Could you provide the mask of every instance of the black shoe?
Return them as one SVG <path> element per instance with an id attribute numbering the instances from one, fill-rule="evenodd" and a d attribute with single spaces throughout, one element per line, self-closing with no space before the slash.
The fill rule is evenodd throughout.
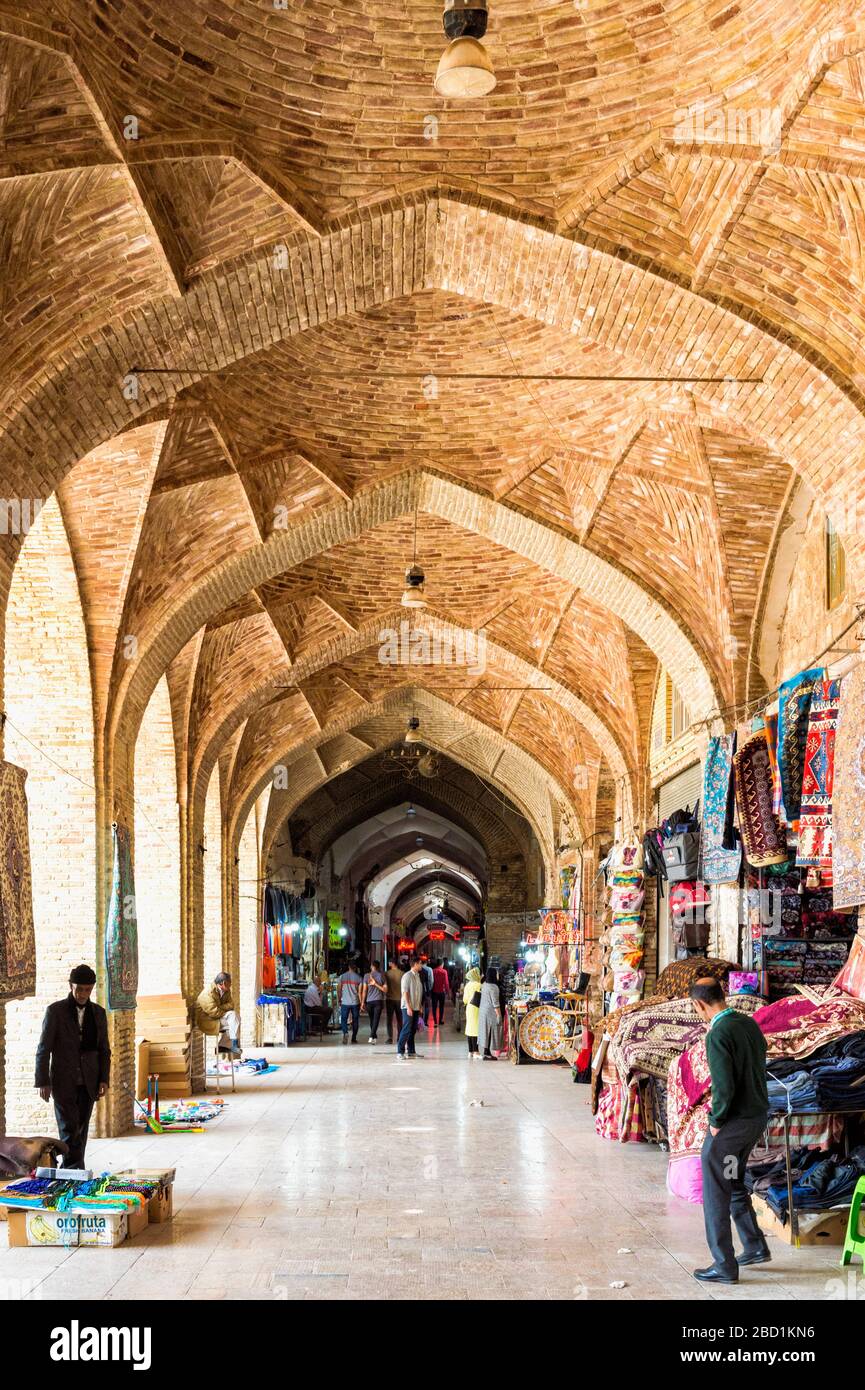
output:
<path id="1" fill-rule="evenodd" d="M 693 1277 L 702 1282 L 715 1282 L 729 1284 L 738 1282 L 738 1272 L 734 1273 L 727 1273 L 713 1265 L 710 1267 L 693 1271 Z"/>
<path id="2" fill-rule="evenodd" d="M 762 1248 L 752 1253 L 748 1252 L 744 1252 L 736 1257 L 737 1263 L 740 1267 L 755 1264 L 759 1264 L 771 1262 L 772 1256 L 770 1248 L 766 1245 Z"/>

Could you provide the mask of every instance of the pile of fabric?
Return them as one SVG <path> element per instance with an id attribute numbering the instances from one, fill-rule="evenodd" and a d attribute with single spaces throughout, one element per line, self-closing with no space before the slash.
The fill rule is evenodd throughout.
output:
<path id="1" fill-rule="evenodd" d="M 611 994 L 610 1006 L 613 1010 L 635 1002 L 641 998 L 645 981 L 644 958 L 644 901 L 643 850 L 639 844 L 617 845 L 609 857 L 607 869 L 608 906 L 606 931 L 602 935 L 604 984 Z"/>
<path id="2" fill-rule="evenodd" d="M 728 962 L 693 960 L 678 962 L 659 977 L 659 989 L 678 989 L 681 993 L 668 999 L 656 994 L 635 1008 L 623 1010 L 616 1016 L 612 1036 L 608 1030 L 593 1064 L 593 1102 L 596 1118 L 596 1132 L 603 1138 L 625 1141 L 646 1136 L 661 1137 L 666 1133 L 666 1098 L 662 1089 L 652 1083 L 665 1083 L 671 1063 L 703 1036 L 704 1029 L 687 994 L 693 980 L 707 974 L 723 979 L 731 968 Z M 762 1000 L 750 993 L 730 997 L 730 1006 L 749 1013 L 759 1008 Z"/>
<path id="3" fill-rule="evenodd" d="M 795 1106 L 810 1113 L 792 1118 L 791 1143 L 811 1147 L 827 1147 L 837 1136 L 837 1129 L 826 1109 L 865 1109 L 865 1002 L 835 992 L 820 1002 L 796 995 L 756 1010 L 753 1016 L 767 1040 L 767 1071 L 772 1074 L 788 1069 L 791 1076 L 805 1069 L 805 1059 L 819 1059 L 813 1064 L 823 1087 L 823 1105 Z M 668 1187 L 676 1194 L 694 1202 L 701 1200 L 700 1151 L 707 1131 L 711 1104 L 711 1082 L 704 1038 L 670 1063 L 667 1079 L 667 1115 L 670 1156 Z M 820 1069 L 819 1054 L 839 1045 L 839 1057 L 847 1057 L 850 1064 L 838 1069 L 836 1057 L 826 1069 Z M 836 1098 L 843 1093 L 849 1100 L 851 1082 L 858 1074 L 862 1103 L 837 1105 Z M 780 1146 L 783 1121 L 779 1120 L 769 1125 L 769 1147 Z M 787 1099 L 778 1109 L 787 1111 Z M 829 1080 L 830 1072 L 838 1079 Z"/>
<path id="4" fill-rule="evenodd" d="M 793 1178 L 793 1199 L 796 1212 L 817 1212 L 850 1205 L 859 1178 L 865 1174 L 865 1145 L 859 1145 L 848 1155 L 826 1154 L 815 1148 L 800 1148 L 791 1152 L 791 1170 Z M 785 1225 L 788 1217 L 788 1194 L 785 1159 L 750 1165 L 745 1176 L 746 1184 L 753 1193 L 762 1197 Z"/>
<path id="5" fill-rule="evenodd" d="M 0 1203 L 8 1208 L 53 1210 L 62 1212 L 127 1211 L 138 1209 L 145 1205 L 159 1189 L 159 1181 L 105 1173 L 98 1178 L 82 1181 L 62 1179 L 27 1178 L 7 1186 L 0 1196 Z"/>

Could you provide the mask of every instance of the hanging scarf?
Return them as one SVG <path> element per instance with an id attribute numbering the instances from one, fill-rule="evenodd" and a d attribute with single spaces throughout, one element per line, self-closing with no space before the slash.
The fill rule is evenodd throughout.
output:
<path id="1" fill-rule="evenodd" d="M 809 713 L 813 692 L 822 681 L 823 673 L 822 668 L 814 668 L 800 673 L 781 685 L 779 693 L 778 740 L 777 751 L 781 790 L 780 818 L 795 831 L 798 831 Z"/>
<path id="2" fill-rule="evenodd" d="M 83 1007 L 84 1013 L 82 1027 L 80 1033 L 80 1049 L 81 1053 L 98 1051 L 98 1038 L 96 1020 L 92 1003 L 89 999 Z M 78 1007 L 71 989 L 67 999 L 67 1005 L 75 1025 L 76 1030 L 78 1030 Z"/>
<path id="3" fill-rule="evenodd" d="M 811 701 L 804 763 L 799 836 L 796 862 L 799 867 L 816 867 L 820 869 L 822 884 L 828 887 L 832 882 L 832 805 L 835 744 L 840 695 L 840 680 L 826 680 L 817 684 Z"/>
<path id="4" fill-rule="evenodd" d="M 705 883 L 735 882 L 738 878 L 741 862 L 741 849 L 733 846 L 732 816 L 733 806 L 731 773 L 736 746 L 736 732 L 710 738 L 705 764 L 702 799 L 701 876 Z"/>

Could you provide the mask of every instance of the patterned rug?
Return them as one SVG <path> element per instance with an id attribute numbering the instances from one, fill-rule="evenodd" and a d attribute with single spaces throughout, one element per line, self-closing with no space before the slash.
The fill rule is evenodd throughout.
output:
<path id="1" fill-rule="evenodd" d="M 819 682 L 814 691 L 810 707 L 803 775 L 799 834 L 796 863 L 801 867 L 816 867 L 820 869 L 822 885 L 829 886 L 832 882 L 832 806 L 835 744 L 841 684 L 839 680 Z"/>
<path id="2" fill-rule="evenodd" d="M 785 833 L 774 810 L 771 762 L 766 729 L 751 735 L 734 757 L 736 793 L 740 825 L 746 857 L 749 864 L 758 868 L 786 862 L 788 855 Z"/>
<path id="3" fill-rule="evenodd" d="M 108 993 L 108 1009 L 116 1011 L 127 1011 L 135 1009 L 138 984 L 138 948 L 134 885 L 129 831 L 124 827 L 116 823 L 113 827 L 113 865 L 112 890 L 105 935 L 105 956 Z"/>
<path id="4" fill-rule="evenodd" d="M 25 788 L 26 771 L 10 763 L 0 762 L 0 1003 L 36 994 L 36 951 L 33 914 L 27 807 Z"/>
<path id="5" fill-rule="evenodd" d="M 779 712 L 777 754 L 781 789 L 780 818 L 794 830 L 798 829 L 802 790 L 809 713 L 813 692 L 823 679 L 823 670 L 818 667 L 800 673 L 781 685 L 779 692 Z"/>
<path id="6" fill-rule="evenodd" d="M 835 907 L 848 907 L 865 903 L 865 664 L 856 667 L 842 681 L 834 753 L 833 824 L 833 898 Z"/>
<path id="7" fill-rule="evenodd" d="M 741 861 L 741 849 L 732 847 L 732 816 L 733 802 L 731 776 L 736 744 L 736 732 L 710 738 L 705 760 L 702 802 L 701 877 L 707 883 L 734 882 L 738 880 Z"/>

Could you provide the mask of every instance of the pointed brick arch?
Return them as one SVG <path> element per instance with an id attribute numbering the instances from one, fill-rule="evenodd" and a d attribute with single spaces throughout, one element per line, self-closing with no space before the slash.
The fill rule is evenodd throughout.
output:
<path id="1" fill-rule="evenodd" d="M 667 610 L 638 583 L 573 540 L 502 504 L 434 474 L 407 471 L 380 485 L 360 490 L 352 501 L 320 509 L 288 531 L 275 533 L 267 542 L 223 562 L 177 606 L 162 631 L 151 635 L 138 660 L 117 662 L 119 672 L 109 733 L 132 738 L 152 689 L 167 664 L 210 617 L 256 585 L 379 524 L 418 509 L 437 515 L 528 558 L 541 568 L 564 579 L 613 612 L 649 646 L 675 678 L 695 715 L 708 712 L 717 702 L 713 681 L 695 647 Z M 576 717 L 591 720 L 594 736 L 609 748 L 611 740 L 595 715 L 585 709 Z M 334 640 L 321 648 L 324 665 L 336 658 L 338 642 Z M 613 761 L 621 761 L 621 752 L 610 750 Z"/>
<path id="2" fill-rule="evenodd" d="M 856 464 L 865 449 L 865 423 L 858 394 L 848 383 L 836 383 L 807 357 L 740 314 L 613 256 L 461 196 L 426 193 L 384 202 L 346 217 L 322 238 L 297 237 L 291 242 L 288 269 L 279 269 L 270 248 L 262 248 L 205 275 L 180 301 L 168 297 L 154 302 L 125 323 L 98 330 L 34 380 L 11 402 L 0 454 L 0 469 L 11 494 L 26 495 L 34 461 L 52 488 L 78 459 L 146 415 L 163 411 L 178 389 L 306 329 L 429 288 L 445 289 L 580 333 L 621 355 L 622 363 L 664 374 L 765 375 L 765 384 L 739 392 L 727 416 L 746 436 L 786 457 L 836 512 L 843 513 L 857 487 Z M 133 366 L 177 366 L 179 375 L 142 378 L 137 398 L 131 400 L 126 375 Z M 715 405 L 724 398 L 724 385 L 699 387 L 699 395 Z"/>
<path id="3" fill-rule="evenodd" d="M 369 744 L 350 759 L 350 767 L 367 758 L 373 752 L 386 747 L 401 735 L 406 709 L 416 708 L 430 719 L 444 720 L 444 727 L 465 725 L 465 734 L 449 742 L 445 734 L 438 738 L 426 724 L 424 744 L 476 773 L 480 779 L 499 788 L 530 825 L 541 849 L 549 886 L 554 881 L 556 808 L 569 805 L 568 795 L 534 759 L 479 722 L 421 689 L 389 695 L 369 705 L 360 719 L 355 711 L 325 728 L 300 756 L 288 763 L 289 791 L 275 794 L 282 797 L 278 812 L 280 824 L 312 793 L 332 779 L 320 759 L 315 756 L 315 743 L 324 743 L 344 729 L 360 728 L 380 717 L 391 721 L 375 746 Z M 242 787 L 235 788 L 228 827 L 228 843 L 235 854 L 239 827 L 244 824 L 250 809 L 264 788 L 273 784 L 273 765 L 281 760 L 278 748 L 261 771 L 253 774 Z M 467 749 L 466 744 L 472 736 L 499 750 L 492 768 L 480 760 L 476 744 Z"/>

